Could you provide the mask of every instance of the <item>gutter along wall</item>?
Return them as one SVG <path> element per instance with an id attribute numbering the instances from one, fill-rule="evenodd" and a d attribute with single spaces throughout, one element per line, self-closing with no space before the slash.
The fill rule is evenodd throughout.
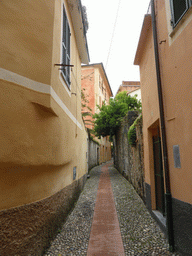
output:
<path id="1" fill-rule="evenodd" d="M 75 33 L 74 22 L 71 17 L 72 13 L 66 1 L 47 1 L 41 0 L 37 2 L 22 1 L 22 4 L 2 0 L 0 12 L 1 20 L 1 32 L 3 36 L 0 43 L 0 51 L 3 55 L 0 59 L 0 83 L 1 87 L 0 102 L 1 127 L 0 150 L 0 197 L 1 239 L 0 255 L 22 255 L 26 254 L 41 255 L 47 245 L 61 223 L 65 219 L 70 208 L 82 188 L 86 178 L 87 170 L 87 135 L 81 115 L 81 64 L 84 58 L 86 50 L 78 49 Z M 61 63 L 61 54 L 62 20 L 63 4 L 66 11 L 71 32 L 71 64 L 75 65 L 71 72 L 71 86 L 70 91 L 61 76 L 61 72 L 54 64 Z"/>

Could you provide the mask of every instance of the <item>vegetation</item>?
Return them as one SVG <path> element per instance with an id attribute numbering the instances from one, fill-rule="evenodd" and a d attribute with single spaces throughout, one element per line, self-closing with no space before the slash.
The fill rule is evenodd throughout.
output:
<path id="1" fill-rule="evenodd" d="M 141 111 L 141 103 L 138 99 L 137 101 L 136 94 L 134 97 L 128 96 L 126 91 L 125 91 L 118 93 L 115 98 L 111 98 L 109 102 L 109 105 L 104 104 L 102 107 L 96 106 L 99 108 L 100 112 L 97 114 L 93 115 L 94 121 L 94 134 L 98 137 L 100 138 L 101 136 L 105 137 L 109 135 L 112 140 L 112 138 L 113 134 L 114 136 L 117 129 L 118 129 L 122 121 L 124 116 L 126 115 L 128 111 L 132 110 L 136 110 Z"/>
<path id="2" fill-rule="evenodd" d="M 136 128 L 134 122 L 130 127 L 128 133 L 128 142 L 131 146 L 135 146 L 136 144 Z"/>
<path id="3" fill-rule="evenodd" d="M 130 127 L 128 133 L 128 142 L 131 146 L 135 146 L 136 144 L 137 137 L 136 134 L 136 126 L 138 122 L 139 122 L 142 117 L 142 115 L 140 115 L 134 122 Z"/>

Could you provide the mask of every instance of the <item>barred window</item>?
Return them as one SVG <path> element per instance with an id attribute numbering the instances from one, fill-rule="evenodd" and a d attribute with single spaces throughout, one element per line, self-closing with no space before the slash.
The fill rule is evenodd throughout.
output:
<path id="1" fill-rule="evenodd" d="M 192 2 L 191 0 L 170 0 L 171 9 L 172 17 L 171 23 L 172 23 L 173 28 L 177 25 L 182 18 L 190 7 Z"/>
<path id="2" fill-rule="evenodd" d="M 67 65 L 62 67 L 61 72 L 65 81 L 66 81 L 68 88 L 70 88 L 70 53 L 70 29 L 66 13 L 64 7 L 63 8 L 63 27 L 62 44 L 62 64 Z"/>

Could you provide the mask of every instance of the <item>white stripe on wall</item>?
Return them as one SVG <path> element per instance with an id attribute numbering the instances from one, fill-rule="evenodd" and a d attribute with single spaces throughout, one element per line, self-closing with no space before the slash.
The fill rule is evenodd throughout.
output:
<path id="1" fill-rule="evenodd" d="M 0 79 L 20 85 L 26 88 L 30 89 L 34 91 L 51 95 L 51 96 L 64 111 L 75 124 L 82 130 L 82 126 L 73 115 L 66 106 L 53 89 L 50 85 L 44 84 L 30 79 L 22 76 L 10 71 L 0 68 Z"/>

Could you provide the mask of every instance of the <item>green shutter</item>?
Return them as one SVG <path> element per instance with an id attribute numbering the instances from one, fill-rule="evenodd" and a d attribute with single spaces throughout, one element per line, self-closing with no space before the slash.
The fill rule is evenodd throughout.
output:
<path id="1" fill-rule="evenodd" d="M 172 24 L 174 28 L 182 18 L 187 11 L 189 7 L 189 3 L 188 0 L 171 0 L 171 4 L 172 18 Z"/>
<path id="2" fill-rule="evenodd" d="M 63 27 L 62 44 L 62 64 L 69 65 L 70 65 L 70 29 L 69 24 L 68 22 L 66 13 L 64 7 L 63 8 Z M 62 74 L 68 86 L 69 88 L 70 86 L 70 67 L 68 66 L 64 66 L 62 69 Z"/>

